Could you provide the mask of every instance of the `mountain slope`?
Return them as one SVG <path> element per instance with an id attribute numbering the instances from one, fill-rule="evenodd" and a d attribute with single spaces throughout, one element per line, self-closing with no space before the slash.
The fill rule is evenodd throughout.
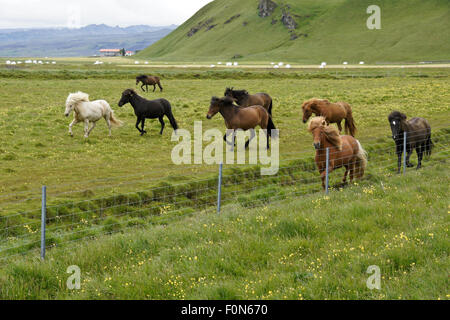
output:
<path id="1" fill-rule="evenodd" d="M 238 58 L 249 61 L 265 61 L 282 59 L 300 63 L 319 63 L 324 60 L 330 63 L 357 62 L 363 60 L 367 62 L 386 62 L 434 60 L 450 60 L 450 8 L 448 0 L 380 0 L 376 1 L 368 0 L 272 0 L 278 5 L 271 15 L 263 18 L 258 15 L 258 0 L 216 0 L 205 6 L 192 17 L 169 35 L 141 52 L 139 56 L 156 60 L 179 61 L 201 61 Z M 369 16 L 366 12 L 368 5 L 380 5 L 382 30 L 369 30 L 365 24 Z M 283 12 L 298 24 L 295 29 L 290 29 L 282 23 Z"/>
<path id="2" fill-rule="evenodd" d="M 113 27 L 102 24 L 103 25 L 90 25 L 79 29 L 59 28 L 31 29 L 0 29 L 0 56 L 15 57 L 22 56 L 51 56 L 55 57 L 68 56 L 82 56 L 98 54 L 98 50 L 102 48 L 125 48 L 132 51 L 144 49 L 150 44 L 155 42 L 170 33 L 176 27 L 172 26 L 163 27 L 141 26 L 133 26 L 122 28 L 117 26 Z"/>

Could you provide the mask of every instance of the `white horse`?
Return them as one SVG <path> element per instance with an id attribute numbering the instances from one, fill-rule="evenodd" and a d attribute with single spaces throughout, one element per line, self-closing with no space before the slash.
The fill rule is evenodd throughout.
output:
<path id="1" fill-rule="evenodd" d="M 84 122 L 85 126 L 84 133 L 84 137 L 87 138 L 96 125 L 96 122 L 103 117 L 106 121 L 109 129 L 109 136 L 111 136 L 111 126 L 120 126 L 124 123 L 114 117 L 114 112 L 108 103 L 104 100 L 98 100 L 90 102 L 88 94 L 82 92 L 70 93 L 66 101 L 66 107 L 64 115 L 68 117 L 73 109 L 74 113 L 74 119 L 69 126 L 69 134 L 73 137 L 72 127 L 79 122 Z M 89 130 L 89 122 L 93 123 L 91 128 Z"/>

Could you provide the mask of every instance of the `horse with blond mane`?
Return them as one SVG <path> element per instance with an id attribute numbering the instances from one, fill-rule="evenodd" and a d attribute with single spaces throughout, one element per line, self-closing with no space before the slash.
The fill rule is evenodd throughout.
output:
<path id="1" fill-rule="evenodd" d="M 85 126 L 84 131 L 84 137 L 87 138 L 96 125 L 96 122 L 103 117 L 106 121 L 109 129 L 109 136 L 111 136 L 111 130 L 112 126 L 121 126 L 123 123 L 115 117 L 112 109 L 108 103 L 104 100 L 89 101 L 89 95 L 79 91 L 78 93 L 70 93 L 66 101 L 66 107 L 64 115 L 68 117 L 73 110 L 74 112 L 74 119 L 69 126 L 69 134 L 73 137 L 72 127 L 79 122 L 84 122 Z M 92 122 L 92 127 L 89 129 L 89 123 Z"/>
<path id="2" fill-rule="evenodd" d="M 346 169 L 343 181 L 344 185 L 350 172 L 350 183 L 355 178 L 362 178 L 367 164 L 367 154 L 361 145 L 359 141 L 352 137 L 347 135 L 341 136 L 336 128 L 329 125 L 324 117 L 314 117 L 309 124 L 308 130 L 313 134 L 314 144 L 316 151 L 315 161 L 321 175 L 323 189 L 325 189 L 326 169 L 326 151 L 329 147 L 329 173 L 338 168 L 345 167 Z"/>
<path id="3" fill-rule="evenodd" d="M 339 132 L 343 132 L 342 131 L 341 121 L 345 119 L 345 132 L 350 135 L 354 137 L 356 132 L 356 127 L 355 122 L 353 118 L 351 106 L 347 102 L 342 102 L 332 103 L 325 99 L 318 99 L 314 98 L 304 102 L 302 105 L 303 117 L 303 122 L 306 123 L 313 113 L 314 115 L 324 117 L 327 123 L 328 124 L 332 123 L 336 123 L 339 129 Z"/>

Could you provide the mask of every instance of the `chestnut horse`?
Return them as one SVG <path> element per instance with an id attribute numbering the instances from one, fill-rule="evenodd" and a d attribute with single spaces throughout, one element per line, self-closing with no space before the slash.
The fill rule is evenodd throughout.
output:
<path id="1" fill-rule="evenodd" d="M 207 119 L 211 119 L 215 114 L 220 113 L 224 119 L 227 129 L 232 129 L 233 133 L 231 145 L 234 146 L 236 131 L 237 129 L 248 130 L 253 129 L 257 126 L 261 126 L 261 129 L 266 130 L 267 142 L 267 148 L 269 148 L 269 136 L 272 136 L 272 130 L 276 129 L 269 114 L 262 106 L 258 105 L 247 107 L 244 108 L 233 104 L 234 100 L 230 97 L 216 98 L 218 97 L 212 97 L 209 110 L 207 114 Z M 247 148 L 250 142 L 255 136 L 254 130 L 252 130 L 250 139 L 246 143 L 245 147 Z M 227 134 L 225 134 L 224 139 L 228 144 Z"/>
<path id="2" fill-rule="evenodd" d="M 321 175 L 323 189 L 325 189 L 326 169 L 326 149 L 329 148 L 329 173 L 338 168 L 345 167 L 346 169 L 343 180 L 344 185 L 346 182 L 347 176 L 350 172 L 350 183 L 355 178 L 362 178 L 367 164 L 367 154 L 361 145 L 359 141 L 349 135 L 341 136 L 336 128 L 328 125 L 324 117 L 314 117 L 309 124 L 308 130 L 313 134 L 314 144 L 316 151 L 315 161 Z"/>
<path id="3" fill-rule="evenodd" d="M 303 122 L 306 123 L 313 113 L 314 115 L 324 117 L 328 124 L 333 123 L 337 123 L 340 133 L 342 130 L 341 121 L 345 119 L 345 129 L 346 133 L 354 137 L 356 132 L 355 122 L 352 115 L 352 110 L 350 105 L 344 102 L 331 103 L 327 100 L 323 99 L 316 99 L 314 98 L 304 102 L 302 106 L 303 114 Z"/>
<path id="4" fill-rule="evenodd" d="M 159 77 L 155 76 L 139 75 L 141 76 L 136 77 L 136 85 L 138 85 L 140 81 L 142 84 L 141 89 L 145 92 L 144 88 L 143 88 L 145 85 L 148 93 L 148 85 L 153 85 L 154 87 L 153 93 L 154 91 L 155 93 L 156 87 L 157 84 L 161 92 L 163 91 L 163 87 L 161 86 L 160 79 Z"/>
<path id="5" fill-rule="evenodd" d="M 272 117 L 272 109 L 273 103 L 272 99 L 268 94 L 264 93 L 258 93 L 251 95 L 245 90 L 233 90 L 233 88 L 226 88 L 224 95 L 231 97 L 236 100 L 237 104 L 242 107 L 247 107 L 257 105 L 263 106 L 268 112 Z"/>

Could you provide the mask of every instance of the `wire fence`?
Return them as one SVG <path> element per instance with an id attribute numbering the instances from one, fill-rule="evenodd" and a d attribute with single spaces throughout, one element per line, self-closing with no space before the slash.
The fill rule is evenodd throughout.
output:
<path id="1" fill-rule="evenodd" d="M 0 214 L 0 262 L 7 260 L 14 256 L 41 252 L 41 258 L 45 257 L 45 249 L 66 244 L 124 231 L 131 228 L 144 227 L 151 224 L 166 224 L 185 216 L 207 211 L 220 211 L 224 205 L 232 204 L 247 208 L 252 208 L 283 200 L 323 191 L 321 177 L 312 150 L 287 153 L 280 161 L 278 173 L 274 175 L 261 175 L 261 166 L 230 166 L 226 165 L 210 166 L 199 179 L 195 175 L 178 182 L 168 182 L 162 179 L 146 179 L 145 175 L 133 184 L 132 176 L 127 176 L 126 180 L 134 189 L 128 192 L 120 192 L 94 198 L 87 192 L 83 200 L 71 199 L 70 194 L 75 193 L 80 194 L 79 190 L 67 190 L 52 192 L 52 188 L 58 189 L 58 186 L 47 186 L 38 193 L 29 198 L 13 200 L 6 195 L 0 195 L 7 202 L 19 203 L 32 201 L 33 209 L 29 210 L 14 210 Z M 397 172 L 399 150 L 390 142 L 361 143 L 368 154 L 368 166 L 364 179 L 370 183 L 391 176 Z M 432 139 L 434 144 L 432 156 L 424 159 L 424 165 L 447 161 L 449 152 L 450 128 L 443 128 L 433 133 Z M 326 171 L 327 191 L 331 188 L 339 188 L 344 186 L 342 181 L 344 170 L 329 174 L 330 169 Z M 328 158 L 322 163 L 325 167 L 331 163 L 328 159 L 333 159 L 334 163 L 344 162 L 348 160 L 347 156 L 339 157 L 335 149 L 327 149 Z M 411 142 L 416 140 L 423 132 L 410 132 L 406 137 L 407 151 Z M 402 167 L 406 164 L 405 148 L 402 147 Z M 404 142 L 405 137 L 401 136 L 399 142 Z M 418 141 L 425 143 L 429 141 Z"/>

